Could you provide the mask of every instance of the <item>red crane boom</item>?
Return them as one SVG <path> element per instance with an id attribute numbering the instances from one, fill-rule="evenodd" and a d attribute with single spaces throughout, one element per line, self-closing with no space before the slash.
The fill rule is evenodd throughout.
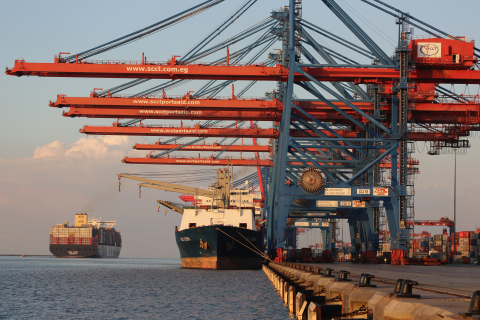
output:
<path id="1" fill-rule="evenodd" d="M 278 138 L 278 131 L 272 128 L 266 129 L 221 128 L 201 128 L 198 126 L 193 127 L 157 126 L 152 125 L 130 126 L 120 126 L 116 121 L 113 126 L 84 126 L 79 132 L 92 135 L 119 135 L 142 136 L 175 136 L 198 137 L 232 137 L 255 138 Z M 409 140 L 416 141 L 430 141 L 445 140 L 452 139 L 450 134 L 442 132 L 413 132 L 408 134 Z M 358 134 L 354 131 L 335 130 L 337 133 L 346 138 L 356 138 Z M 291 130 L 291 136 L 300 137 L 306 137 L 305 133 L 300 130 Z M 334 137 L 333 134 L 325 130 L 320 131 L 329 137 Z"/>
<path id="2" fill-rule="evenodd" d="M 178 151 L 209 151 L 218 152 L 222 151 L 229 152 L 272 152 L 271 146 L 265 145 L 230 145 L 232 146 L 214 144 L 210 145 L 202 144 L 192 144 L 178 149 Z M 157 151 L 164 150 L 170 150 L 175 149 L 182 146 L 182 144 L 139 144 L 138 143 L 133 146 L 133 149 L 140 150 L 153 150 Z"/>
<path id="3" fill-rule="evenodd" d="M 22 76 L 59 77 L 117 78 L 174 79 L 225 80 L 287 81 L 288 75 L 288 69 L 280 65 L 273 67 L 267 67 L 263 65 L 229 66 L 215 66 L 198 64 L 182 65 L 163 62 L 126 61 L 98 60 L 75 63 L 61 63 L 56 59 L 54 63 L 31 63 L 24 60 L 15 60 L 14 68 L 5 70 L 7 75 Z M 307 73 L 319 81 L 338 82 L 371 83 L 380 83 L 398 78 L 398 71 L 392 68 L 362 68 L 322 67 L 320 68 L 303 68 Z M 411 72 L 411 79 L 420 83 L 445 83 L 480 84 L 480 72 L 473 70 L 452 70 L 418 69 Z M 304 76 L 298 73 L 295 76 L 295 81 L 310 81 Z"/>

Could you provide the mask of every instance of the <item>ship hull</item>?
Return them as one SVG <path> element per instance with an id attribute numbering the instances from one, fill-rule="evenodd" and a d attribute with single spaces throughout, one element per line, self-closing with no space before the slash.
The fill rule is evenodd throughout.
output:
<path id="1" fill-rule="evenodd" d="M 183 268 L 214 269 L 230 270 L 239 269 L 260 269 L 262 264 L 263 258 L 258 252 L 257 248 L 263 253 L 263 245 L 262 233 L 257 231 L 234 227 L 217 225 L 219 226 L 210 226 L 187 229 L 176 232 L 175 235 L 181 258 L 181 264 Z"/>
<path id="2" fill-rule="evenodd" d="M 107 245 L 78 245 L 54 244 L 50 244 L 50 251 L 55 257 L 60 258 L 118 258 L 122 247 Z"/>

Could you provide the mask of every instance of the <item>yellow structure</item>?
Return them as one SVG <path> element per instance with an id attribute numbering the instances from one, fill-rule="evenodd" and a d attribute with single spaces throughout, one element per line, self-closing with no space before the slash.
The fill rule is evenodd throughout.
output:
<path id="1" fill-rule="evenodd" d="M 75 220 L 74 227 L 82 227 L 82 225 L 86 225 L 87 223 L 87 214 L 83 213 L 79 213 L 75 214 Z"/>

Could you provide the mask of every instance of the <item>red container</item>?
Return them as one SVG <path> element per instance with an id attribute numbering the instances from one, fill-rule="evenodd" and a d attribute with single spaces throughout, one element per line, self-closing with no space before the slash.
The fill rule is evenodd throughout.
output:
<path id="1" fill-rule="evenodd" d="M 428 252 L 428 250 L 429 252 L 428 247 L 421 247 L 421 252 Z"/>
<path id="2" fill-rule="evenodd" d="M 455 245 L 451 245 L 451 251 L 458 251 L 458 247 L 460 246 L 457 245 L 453 246 Z"/>

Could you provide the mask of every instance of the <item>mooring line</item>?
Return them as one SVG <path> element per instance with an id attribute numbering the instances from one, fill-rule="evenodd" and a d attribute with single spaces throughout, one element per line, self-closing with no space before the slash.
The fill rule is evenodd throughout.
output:
<path id="1" fill-rule="evenodd" d="M 245 244 L 239 241 L 228 234 L 222 230 L 218 229 L 220 228 L 215 228 L 219 231 L 223 233 L 229 237 L 243 245 L 257 254 L 260 254 L 262 257 L 267 259 L 273 262 L 269 257 L 265 255 L 266 256 L 263 256 L 258 252 L 254 250 Z"/>
<path id="2" fill-rule="evenodd" d="M 262 256 L 267 256 L 264 253 L 253 244 L 243 235 L 237 230 L 235 231 L 240 235 L 247 241 L 251 244 L 253 248 L 257 250 Z"/>

